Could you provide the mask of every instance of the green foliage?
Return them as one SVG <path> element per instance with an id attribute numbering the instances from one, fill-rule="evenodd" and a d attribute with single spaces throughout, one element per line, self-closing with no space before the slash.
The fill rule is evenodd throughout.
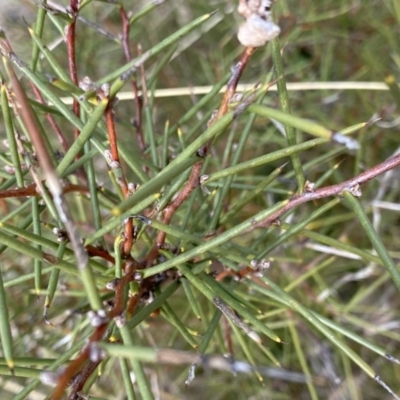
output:
<path id="1" fill-rule="evenodd" d="M 1 53 L 0 174 L 0 337 L 1 341 L 0 380 L 2 399 L 37 399 L 42 398 L 139 399 L 368 399 L 399 398 L 398 312 L 400 284 L 398 244 L 400 187 L 398 176 L 399 152 L 400 7 L 397 0 L 379 2 L 277 0 L 272 12 L 281 29 L 280 37 L 255 51 L 240 46 L 235 35 L 241 21 L 236 1 L 80 1 L 70 0 L 58 6 L 53 2 L 9 2 L 0 19 L 5 31 L 0 38 Z"/>

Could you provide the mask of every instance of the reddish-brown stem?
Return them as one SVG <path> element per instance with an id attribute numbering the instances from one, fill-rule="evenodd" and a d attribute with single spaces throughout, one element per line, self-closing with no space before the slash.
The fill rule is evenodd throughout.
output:
<path id="1" fill-rule="evenodd" d="M 238 83 L 243 72 L 248 63 L 251 56 L 256 49 L 252 47 L 248 47 L 243 54 L 239 62 L 237 63 L 232 72 L 232 75 L 227 84 L 227 87 L 216 117 L 216 120 L 220 118 L 227 113 L 229 107 L 229 103 L 235 94 Z"/>
<path id="2" fill-rule="evenodd" d="M 78 393 L 82 390 L 87 380 L 95 370 L 98 366 L 101 363 L 102 359 L 101 359 L 94 361 L 90 361 L 82 370 L 79 374 L 79 375 L 75 377 L 71 386 L 71 391 L 68 397 L 68 400 L 75 400 L 79 397 L 77 397 Z"/>
<path id="3" fill-rule="evenodd" d="M 199 178 L 202 167 L 203 162 L 197 162 L 193 167 L 189 178 L 185 186 L 178 195 L 171 203 L 167 205 L 162 214 L 164 224 L 169 224 L 174 214 L 177 210 L 189 196 L 193 191 L 193 190 L 199 186 Z M 161 231 L 157 233 L 156 243 L 148 255 L 146 260 L 147 266 L 151 266 L 158 254 L 159 250 L 165 241 L 166 233 Z"/>
<path id="4" fill-rule="evenodd" d="M 96 361 L 89 361 L 83 368 L 79 374 L 75 377 L 73 382 L 71 386 L 71 391 L 68 399 L 75 399 L 77 394 L 81 391 L 85 384 L 87 380 L 95 370 L 102 360 Z M 128 303 L 127 310 L 127 315 L 131 315 L 135 309 L 139 302 L 140 296 L 141 295 L 137 295 L 137 296 L 130 298 Z M 121 296 L 121 300 L 122 297 L 124 286 L 122 285 L 119 289 Z M 117 315 L 121 315 L 122 309 L 121 312 L 115 313 Z"/>
<path id="5" fill-rule="evenodd" d="M 134 296 L 129 298 L 126 310 L 127 316 L 132 316 L 139 303 L 139 299 L 140 300 L 143 293 L 142 289 L 140 289 L 139 293 Z"/>
<path id="6" fill-rule="evenodd" d="M 227 317 L 223 315 L 222 318 L 222 319 L 224 326 L 225 332 L 224 337 L 225 335 L 225 340 L 226 346 L 228 350 L 230 356 L 233 357 L 234 353 L 234 348 L 232 338 L 232 329 L 230 324 L 228 321 Z"/>
<path id="7" fill-rule="evenodd" d="M 89 339 L 88 344 L 84 348 L 76 359 L 70 362 L 70 363 L 60 376 L 56 387 L 51 398 L 53 400 L 61 400 L 63 396 L 65 390 L 72 380 L 75 375 L 83 368 L 89 358 L 90 352 L 90 347 L 92 343 L 99 341 L 103 338 L 105 332 L 108 324 L 102 324 L 101 326 L 97 327 Z"/>
<path id="8" fill-rule="evenodd" d="M 82 388 L 84 384 L 97 365 L 91 362 L 87 364 L 89 357 L 90 347 L 91 343 L 102 339 L 106 328 L 106 324 L 97 328 L 89 340 L 89 344 L 84 348 L 78 358 L 72 362 L 70 364 L 61 376 L 53 397 L 56 400 L 60 399 L 66 387 L 74 375 L 79 374 L 75 379 L 71 393 L 72 395 Z M 190 177 L 184 187 L 178 195 L 163 211 L 163 222 L 169 224 L 178 208 L 185 202 L 192 192 L 199 184 L 199 178 L 201 171 L 203 162 L 198 162 L 193 166 Z M 227 112 L 229 103 L 235 93 L 237 84 L 244 69 L 254 49 L 247 49 L 241 60 L 237 65 L 228 84 L 228 87 L 223 99 L 216 118 L 211 123 L 213 123 Z M 121 315 L 123 308 L 123 294 L 125 285 L 132 281 L 137 266 L 135 262 L 126 264 L 126 273 L 117 284 L 115 289 L 114 304 L 113 308 L 110 312 L 108 317 L 112 318 Z M 120 167 L 120 163 L 112 108 L 111 104 L 106 110 L 105 114 L 110 146 L 112 160 Z M 151 265 L 158 253 L 165 240 L 165 233 L 159 232 L 157 236 L 155 247 L 149 253 L 146 260 L 146 265 Z M 124 23 L 123 35 L 124 35 L 123 45 L 126 56 L 130 58 L 128 42 L 129 26 L 126 25 L 129 23 L 125 10 L 121 10 L 121 16 Z M 138 304 L 140 299 L 144 292 L 147 285 L 143 283 L 140 288 L 138 295 L 129 299 L 126 309 L 128 315 L 133 313 Z M 125 233 L 126 239 L 124 243 L 124 254 L 128 255 L 132 245 L 132 235 L 129 231 L 129 226 L 133 228 L 132 222 L 130 219 L 125 226 Z M 129 196 L 128 186 L 123 175 L 120 184 L 124 197 Z"/>
<path id="9" fill-rule="evenodd" d="M 79 116 L 80 114 L 80 106 L 78 102 L 74 98 L 73 103 L 73 111 L 75 115 Z M 74 127 L 74 137 L 76 138 L 78 137 L 80 132 L 78 128 Z"/>
<path id="10" fill-rule="evenodd" d="M 125 264 L 125 275 L 121 278 L 116 286 L 115 290 L 114 303 L 113 307 L 109 314 L 110 318 L 113 318 L 121 315 L 124 309 L 123 299 L 124 297 L 124 287 L 128 284 L 134 280 L 134 275 L 135 271 L 139 268 L 139 264 L 132 259 Z"/>
<path id="11" fill-rule="evenodd" d="M 78 11 L 78 0 L 70 0 L 70 7 L 73 15 L 72 16 L 73 19 L 71 23 L 67 25 L 66 34 L 66 40 L 68 59 L 68 63 L 71 81 L 76 85 L 78 85 L 78 80 L 76 64 L 76 40 L 75 36 L 76 28 L 76 18 Z M 72 107 L 75 115 L 79 118 L 80 112 L 80 107 L 78 102 L 74 98 Z M 77 138 L 79 134 L 79 130 L 74 126 L 74 137 Z"/>
<path id="12" fill-rule="evenodd" d="M 89 359 L 90 351 L 90 347 L 92 343 L 102 340 L 108 325 L 107 323 L 98 326 L 89 339 L 88 343 L 76 359 L 72 361 L 61 375 L 56 388 L 53 394 L 52 400 L 60 400 L 66 388 L 74 376 L 76 376 L 75 381 L 77 383 L 77 387 L 84 383 L 90 375 L 93 370 L 89 373 L 88 373 L 91 367 L 87 371 L 85 365 Z M 132 262 L 126 267 L 127 273 L 117 284 L 115 290 L 114 301 L 114 305 L 109 314 L 109 319 L 119 316 L 123 311 L 123 293 L 125 285 L 132 281 L 134 279 L 133 274 L 136 268 L 136 264 Z"/>
<path id="13" fill-rule="evenodd" d="M 400 164 L 400 154 L 398 154 L 393 157 L 365 171 L 357 176 L 346 181 L 338 184 L 321 188 L 314 191 L 302 193 L 291 198 L 287 204 L 260 223 L 256 224 L 249 229 L 248 232 L 260 227 L 268 227 L 283 214 L 288 211 L 301 204 L 311 201 L 340 194 L 342 191 L 350 189 L 357 185 L 361 185 L 382 174 L 399 166 Z"/>
<path id="14" fill-rule="evenodd" d="M 116 163 L 120 164 L 118 149 L 117 145 L 117 141 L 115 128 L 113 111 L 112 106 L 112 102 L 109 102 L 109 103 L 105 111 L 105 115 L 108 135 L 109 142 L 110 144 L 110 148 L 112 159 L 112 161 L 116 162 Z"/>
<path id="15" fill-rule="evenodd" d="M 37 184 L 32 184 L 26 187 L 17 189 L 11 189 L 0 191 L 0 198 L 24 197 L 29 196 L 40 196 L 41 194 L 37 192 L 36 187 L 37 189 Z M 85 186 L 69 184 L 63 188 L 63 193 L 76 192 L 84 193 L 88 193 L 89 189 Z"/>
<path id="16" fill-rule="evenodd" d="M 91 245 L 86 245 L 85 248 L 89 255 L 89 257 L 99 257 L 114 264 L 115 262 L 115 258 L 112 256 L 110 254 L 107 250 L 101 249 Z"/>
<path id="17" fill-rule="evenodd" d="M 286 212 L 301 204 L 311 201 L 331 196 L 338 195 L 345 190 L 348 190 L 357 185 L 361 185 L 382 174 L 399 166 L 400 166 L 400 154 L 399 154 L 365 171 L 357 176 L 346 181 L 338 184 L 321 188 L 312 192 L 303 192 L 302 194 L 294 196 L 286 205 L 263 221 L 251 227 L 246 233 L 250 232 L 257 228 L 263 227 L 265 228 L 271 226 L 281 216 Z M 255 271 L 250 267 L 244 267 L 241 271 L 237 272 L 229 270 L 222 271 L 216 278 L 217 281 L 222 281 L 226 276 L 235 275 L 241 278 Z"/>
<path id="18" fill-rule="evenodd" d="M 229 103 L 236 92 L 237 85 L 244 70 L 251 56 L 256 49 L 247 47 L 240 60 L 233 69 L 231 78 L 229 80 L 221 104 L 215 117 L 209 122 L 209 127 L 213 124 L 220 118 L 227 113 L 229 107 Z M 192 192 L 199 184 L 199 179 L 203 163 L 203 160 L 193 166 L 189 179 L 185 186 L 175 199 L 163 210 L 163 224 L 169 224 L 173 216 L 177 210 L 189 196 Z M 157 236 L 156 244 L 151 250 L 148 255 L 146 261 L 147 266 L 151 266 L 158 254 L 160 247 L 164 244 L 166 236 L 165 232 L 159 232 Z M 211 145 L 212 141 L 211 141 L 203 147 L 202 153 L 205 155 L 207 154 Z"/>
<path id="19" fill-rule="evenodd" d="M 54 400 L 60 400 L 68 384 L 74 379 L 72 384 L 71 391 L 69 398 L 81 390 L 86 381 L 96 368 L 100 361 L 96 362 L 89 361 L 90 351 L 91 345 L 95 342 L 102 340 L 106 331 L 108 323 L 106 323 L 96 328 L 94 332 L 89 339 L 88 343 L 76 359 L 69 364 L 66 370 L 62 373 L 60 377 L 52 398 Z M 131 260 L 126 263 L 125 269 L 126 273 L 118 282 L 115 288 L 114 303 L 113 307 L 110 311 L 108 317 L 110 320 L 122 314 L 124 309 L 123 296 L 124 298 L 124 287 L 134 280 L 134 273 L 140 266 L 133 260 Z M 137 305 L 141 294 L 135 298 L 135 305 Z M 130 308 L 128 303 L 127 310 Z"/>
<path id="20" fill-rule="evenodd" d="M 142 151 L 145 150 L 146 146 L 144 139 L 142 127 L 142 100 L 139 95 L 137 83 L 134 77 L 131 80 L 132 89 L 134 94 L 135 108 L 135 113 L 134 126 L 136 130 L 137 138 L 139 146 Z M 130 24 L 128 15 L 123 7 L 120 7 L 120 13 L 122 21 L 122 36 L 121 41 L 125 56 L 127 62 L 130 62 L 132 58 L 129 43 Z"/>
<path id="21" fill-rule="evenodd" d="M 124 198 L 128 198 L 130 194 L 129 191 L 128 185 L 122 171 L 122 167 L 120 163 L 116 134 L 114 119 L 114 115 L 112 107 L 112 101 L 110 101 L 105 111 L 105 115 L 108 135 L 112 160 L 118 167 L 121 171 L 121 179 L 117 182 L 120 184 L 121 188 Z M 133 243 L 133 221 L 130 217 L 125 224 L 125 239 L 123 245 L 123 256 L 129 256 Z"/>
<path id="22" fill-rule="evenodd" d="M 131 249 L 133 245 L 133 220 L 130 218 L 126 221 L 124 233 L 125 235 L 125 239 L 123 245 L 123 254 L 127 257 L 130 253 Z"/>
<path id="23" fill-rule="evenodd" d="M 242 55 L 241 59 L 235 66 L 232 70 L 232 75 L 227 84 L 227 88 L 222 99 L 221 104 L 215 117 L 210 121 L 208 125 L 210 126 L 213 124 L 224 115 L 226 114 L 229 108 L 229 103 L 232 99 L 236 92 L 236 89 L 241 76 L 251 56 L 256 49 L 252 47 L 248 47 Z M 212 142 L 211 139 L 203 148 L 202 153 L 206 155 L 208 152 Z"/>
<path id="24" fill-rule="evenodd" d="M 228 269 L 225 269 L 219 273 L 218 274 L 215 278 L 216 281 L 221 282 L 224 278 L 233 274 L 235 272 Z"/>
<path id="25" fill-rule="evenodd" d="M 0 208 L 3 214 L 4 215 L 8 215 L 9 212 L 7 202 L 3 201 L 5 200 L 0 199 Z"/>

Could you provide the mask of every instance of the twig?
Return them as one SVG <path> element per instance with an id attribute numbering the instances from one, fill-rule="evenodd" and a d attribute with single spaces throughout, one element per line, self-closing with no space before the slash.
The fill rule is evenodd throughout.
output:
<path id="1" fill-rule="evenodd" d="M 240 60 L 232 70 L 232 75 L 228 82 L 226 91 L 219 107 L 217 114 L 210 120 L 208 125 L 210 126 L 227 113 L 229 107 L 229 103 L 236 92 L 236 88 L 240 78 L 249 60 L 255 49 L 247 47 Z M 178 195 L 163 211 L 163 217 L 162 222 L 165 224 L 169 224 L 173 216 L 178 209 L 189 196 L 199 185 L 199 180 L 203 163 L 203 160 L 193 165 L 189 179 L 184 187 Z M 157 236 L 156 243 L 148 255 L 146 261 L 147 266 L 151 266 L 158 254 L 159 250 L 164 243 L 166 236 L 165 232 L 160 231 Z M 212 140 L 200 149 L 199 152 L 203 157 L 207 155 L 212 142 Z"/>
<path id="2" fill-rule="evenodd" d="M 248 63 L 249 59 L 256 49 L 252 47 L 247 47 L 243 54 L 241 59 L 233 69 L 231 78 L 228 81 L 226 90 L 216 117 L 216 120 L 225 115 L 229 107 L 229 103 L 233 97 L 235 95 L 238 83 L 243 72 Z"/>
<path id="3" fill-rule="evenodd" d="M 76 24 L 76 17 L 79 11 L 78 4 L 78 0 L 70 0 L 70 8 L 72 16 L 72 21 L 67 25 L 66 32 L 66 40 L 68 59 L 68 63 L 70 75 L 71 79 L 74 84 L 78 86 L 78 81 L 76 65 L 76 53 L 75 48 L 76 42 L 75 38 Z M 73 112 L 78 118 L 80 114 L 80 106 L 77 100 L 75 98 L 73 101 Z M 79 134 L 79 130 L 74 126 L 74 137 L 77 138 Z"/>
<path id="4" fill-rule="evenodd" d="M 132 89 L 134 94 L 135 108 L 135 113 L 134 126 L 136 130 L 137 138 L 140 149 L 143 151 L 145 150 L 146 146 L 144 139 L 142 125 L 142 101 L 141 96 L 139 93 L 136 78 L 132 78 L 131 81 Z M 132 61 L 132 56 L 130 50 L 129 43 L 129 39 L 130 27 L 129 18 L 124 8 L 121 5 L 120 10 L 120 14 L 121 16 L 123 29 L 122 30 L 122 36 L 121 41 L 123 48 L 126 60 L 128 62 Z"/>
<path id="5" fill-rule="evenodd" d="M 125 269 L 126 273 L 121 279 L 117 279 L 113 281 L 113 289 L 115 289 L 114 304 L 107 317 L 105 314 L 100 316 L 98 325 L 92 323 L 96 328 L 90 337 L 87 344 L 76 359 L 72 361 L 68 366 L 57 378 L 57 386 L 53 392 L 52 400 L 60 400 L 65 390 L 73 378 L 72 386 L 69 398 L 74 395 L 81 390 L 85 383 L 97 366 L 101 360 L 90 360 L 91 353 L 96 347 L 96 342 L 106 339 L 105 336 L 110 319 L 122 316 L 124 309 L 124 287 L 136 279 L 135 271 L 140 267 L 139 264 L 132 260 L 126 263 Z"/>
<path id="6" fill-rule="evenodd" d="M 301 204 L 311 201 L 340 194 L 344 190 L 353 188 L 357 185 L 361 185 L 382 174 L 399 166 L 400 164 L 400 154 L 399 154 L 365 171 L 357 176 L 346 181 L 338 184 L 321 188 L 311 192 L 304 192 L 303 194 L 292 197 L 286 205 L 263 221 L 251 227 L 247 232 L 249 232 L 257 228 L 264 227 L 268 227 L 282 215 L 286 212 Z"/>
<path id="7" fill-rule="evenodd" d="M 108 323 L 103 323 L 95 329 L 94 333 L 91 336 L 87 344 L 76 359 L 72 361 L 59 377 L 58 376 L 57 386 L 53 392 L 51 399 L 54 400 L 61 400 L 63 396 L 65 390 L 70 383 L 73 377 L 80 371 L 81 371 L 89 358 L 92 345 L 96 342 L 102 340 L 107 328 Z"/>
<path id="8" fill-rule="evenodd" d="M 41 196 L 41 193 L 37 189 L 37 183 L 35 183 L 23 188 L 3 190 L 0 190 L 0 198 L 11 198 L 18 197 L 37 196 Z M 69 184 L 61 188 L 64 194 L 72 192 L 88 193 L 89 191 L 87 187 L 80 185 Z M 41 182 L 44 184 L 44 181 Z"/>
<path id="9" fill-rule="evenodd" d="M 112 107 L 112 102 L 111 100 L 105 111 L 106 122 L 108 135 L 110 144 L 111 155 L 112 159 L 112 168 L 115 172 L 118 168 L 120 171 L 120 175 L 117 179 L 118 183 L 121 187 L 122 192 L 125 199 L 129 197 L 130 191 L 124 175 L 120 161 L 118 149 L 117 142 L 114 119 L 114 115 Z M 129 257 L 130 253 L 133 243 L 133 222 L 132 218 L 128 218 L 127 222 L 125 224 L 125 239 L 123 245 L 123 254 L 125 258 Z"/>
<path id="10" fill-rule="evenodd" d="M 81 270 L 87 267 L 88 256 L 82 244 L 80 236 L 72 219 L 63 193 L 63 188 L 57 175 L 51 158 L 48 152 L 40 131 L 37 118 L 30 105 L 27 97 L 10 63 L 9 59 L 14 62 L 19 62 L 6 38 L 2 38 L 1 43 L 2 53 L 10 58 L 6 59 L 6 66 L 18 104 L 18 112 L 29 133 L 32 143 L 37 155 L 40 166 L 46 178 L 46 183 L 53 198 L 53 200 L 61 221 L 65 226 L 72 244 L 77 261 L 78 268 Z"/>

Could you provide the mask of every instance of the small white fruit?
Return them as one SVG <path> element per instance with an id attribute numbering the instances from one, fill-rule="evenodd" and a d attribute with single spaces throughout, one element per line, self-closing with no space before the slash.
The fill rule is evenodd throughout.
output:
<path id="1" fill-rule="evenodd" d="M 264 45 L 269 41 L 273 39 L 278 36 L 280 32 L 280 28 L 272 21 L 263 19 L 258 15 L 254 14 L 248 17 L 244 24 L 240 26 L 238 33 L 239 42 L 243 45 L 247 47 L 260 47 Z"/>

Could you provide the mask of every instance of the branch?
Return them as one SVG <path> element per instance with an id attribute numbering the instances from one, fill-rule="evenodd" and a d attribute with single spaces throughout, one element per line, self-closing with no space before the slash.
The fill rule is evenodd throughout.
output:
<path id="1" fill-rule="evenodd" d="M 338 184 L 321 188 L 314 191 L 308 192 L 292 197 L 286 205 L 263 221 L 251 227 L 247 232 L 249 232 L 257 228 L 264 227 L 268 227 L 282 215 L 286 212 L 296 207 L 301 204 L 311 201 L 331 196 L 338 195 L 343 191 L 351 189 L 358 185 L 361 185 L 382 174 L 399 166 L 400 164 L 400 154 L 398 154 L 393 157 L 365 171 L 357 176 L 346 181 Z"/>
<path id="2" fill-rule="evenodd" d="M 232 75 L 228 82 L 226 90 L 217 113 L 208 123 L 209 128 L 219 119 L 226 114 L 229 108 L 229 103 L 235 94 L 238 82 L 249 60 L 255 49 L 247 47 L 240 60 L 232 70 Z M 193 166 L 189 179 L 184 187 L 178 195 L 163 211 L 163 217 L 162 222 L 168 225 L 172 219 L 173 216 L 178 209 L 189 196 L 199 185 L 199 181 L 203 163 L 203 161 L 200 161 Z M 159 250 L 165 242 L 166 234 L 165 232 L 160 231 L 157 236 L 156 243 L 149 253 L 146 259 L 147 266 L 151 266 L 158 254 Z M 206 156 L 212 143 L 212 139 L 201 149 L 199 149 L 199 153 L 204 157 Z"/>

